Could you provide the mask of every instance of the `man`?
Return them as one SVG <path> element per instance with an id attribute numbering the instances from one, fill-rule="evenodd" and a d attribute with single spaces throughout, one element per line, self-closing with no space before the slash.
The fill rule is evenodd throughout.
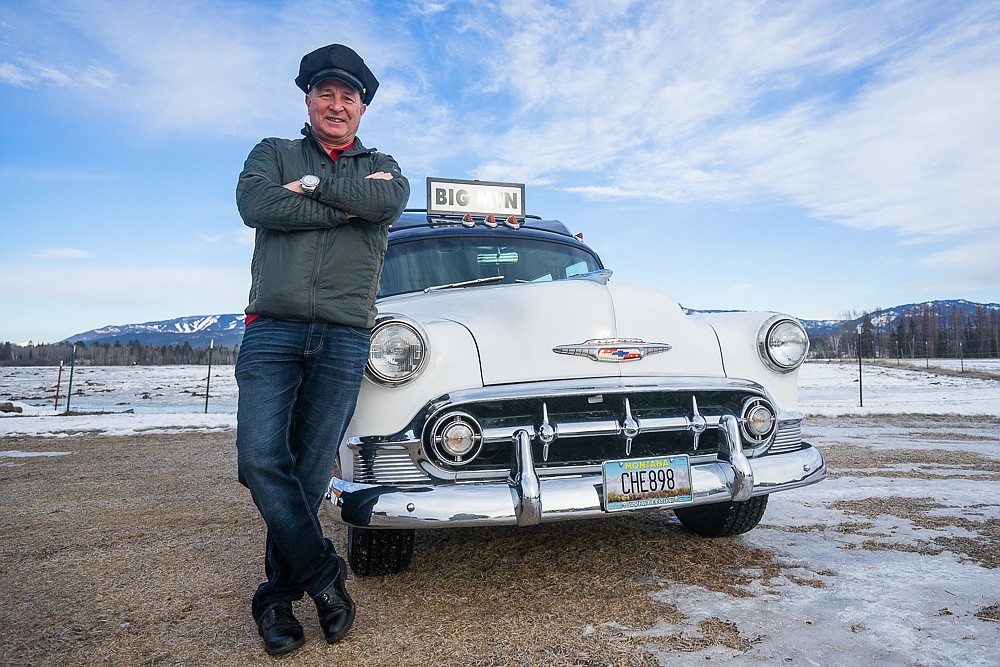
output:
<path id="1" fill-rule="evenodd" d="M 392 157 L 365 147 L 355 135 L 379 83 L 357 52 L 335 43 L 303 56 L 295 83 L 304 92 L 309 121 L 298 140 L 266 138 L 251 151 L 237 185 L 237 205 L 245 224 L 256 230 L 246 328 L 235 371 L 239 389 L 237 442 L 239 479 L 248 489 L 266 525 L 265 581 L 256 589 L 251 610 L 269 655 L 291 652 L 305 643 L 302 626 L 293 615 L 291 603 L 307 594 L 314 600 L 324 636 L 330 644 L 342 640 L 354 622 L 355 606 L 345 587 L 346 564 L 323 533 L 317 514 L 327 488 L 336 454 L 354 410 L 367 358 L 377 290 L 390 224 L 399 217 L 409 197 L 409 185 Z"/>

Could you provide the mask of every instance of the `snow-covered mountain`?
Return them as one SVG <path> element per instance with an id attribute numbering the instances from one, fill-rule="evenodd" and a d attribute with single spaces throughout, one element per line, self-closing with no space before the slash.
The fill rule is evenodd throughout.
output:
<path id="1" fill-rule="evenodd" d="M 193 348 L 206 348 L 213 339 L 216 346 L 232 348 L 240 343 L 243 334 L 245 313 L 232 314 L 193 316 L 139 324 L 111 325 L 78 334 L 66 339 L 68 343 L 83 342 L 87 344 L 102 343 L 125 345 L 133 341 L 150 346 L 175 345 L 182 346 L 186 341 Z"/>
<path id="2" fill-rule="evenodd" d="M 871 320 L 872 326 L 885 331 L 893 331 L 898 325 L 901 317 L 905 315 L 916 317 L 921 313 L 932 313 L 937 318 L 952 318 L 957 316 L 960 321 L 975 317 L 977 308 L 983 308 L 988 313 L 1000 313 L 1000 303 L 976 303 L 961 299 L 954 300 L 938 300 L 908 304 L 873 310 L 867 313 Z M 852 332 L 864 321 L 864 314 L 853 319 L 847 320 L 801 320 L 811 338 L 838 333 L 844 325 Z"/>

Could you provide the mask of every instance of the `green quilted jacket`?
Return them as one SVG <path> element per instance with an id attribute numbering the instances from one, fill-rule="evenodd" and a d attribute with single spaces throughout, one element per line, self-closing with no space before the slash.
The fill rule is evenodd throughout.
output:
<path id="1" fill-rule="evenodd" d="M 393 157 L 363 146 L 359 139 L 334 162 L 316 142 L 307 124 L 303 131 L 304 139 L 265 138 L 250 152 L 236 189 L 238 211 L 246 225 L 255 229 L 255 245 L 251 268 L 252 280 L 246 312 L 292 321 L 319 321 L 370 329 L 374 322 L 377 287 L 387 243 L 388 227 L 400 216 L 409 198 L 410 187 Z M 319 176 L 320 184 L 311 197 L 298 194 L 281 187 L 308 174 Z M 393 180 L 365 179 L 367 175 L 380 171 L 392 174 Z"/>

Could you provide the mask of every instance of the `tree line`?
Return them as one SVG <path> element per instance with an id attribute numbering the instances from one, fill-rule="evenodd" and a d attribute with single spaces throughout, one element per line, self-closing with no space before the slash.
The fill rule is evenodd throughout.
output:
<path id="1" fill-rule="evenodd" d="M 1000 311 L 977 304 L 971 311 L 953 304 L 926 303 L 905 307 L 896 322 L 889 322 L 889 312 L 879 309 L 842 320 L 837 333 L 811 337 L 811 356 L 821 358 L 858 358 L 860 344 L 860 356 L 864 358 L 908 359 L 921 358 L 1000 358 Z"/>
<path id="2" fill-rule="evenodd" d="M 194 348 L 187 342 L 180 345 L 144 345 L 136 339 L 124 345 L 117 341 L 113 343 L 93 343 L 89 345 L 83 342 L 76 343 L 75 353 L 72 344 L 67 343 L 22 345 L 6 342 L 0 345 L 0 366 L 42 366 L 59 365 L 60 361 L 68 365 L 72 361 L 77 365 L 101 366 L 209 364 L 209 348 Z M 216 347 L 211 351 L 211 364 L 234 364 L 239 350 L 239 344 L 232 348 Z"/>

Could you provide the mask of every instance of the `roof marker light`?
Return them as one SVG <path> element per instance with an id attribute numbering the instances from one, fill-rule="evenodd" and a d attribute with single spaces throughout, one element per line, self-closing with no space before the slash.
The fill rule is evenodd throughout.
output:
<path id="1" fill-rule="evenodd" d="M 471 228 L 475 226 L 475 222 L 471 214 L 467 213 L 462 217 L 462 223 L 464 227 Z"/>
<path id="2" fill-rule="evenodd" d="M 495 215 L 490 214 L 485 217 L 485 223 L 488 228 L 496 228 L 497 226 Z"/>
<path id="3" fill-rule="evenodd" d="M 504 222 L 505 226 L 511 229 L 515 230 L 521 228 L 521 223 L 516 216 L 511 215 Z"/>

